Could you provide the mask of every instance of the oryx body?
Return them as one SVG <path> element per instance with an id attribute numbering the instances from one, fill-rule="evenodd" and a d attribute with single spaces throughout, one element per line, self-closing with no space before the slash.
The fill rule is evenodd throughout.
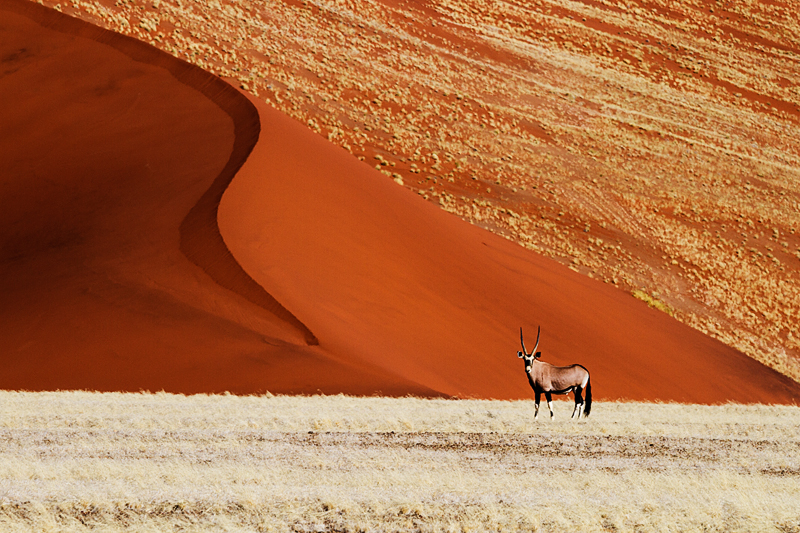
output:
<path id="1" fill-rule="evenodd" d="M 587 369 L 581 365 L 575 364 L 564 367 L 559 367 L 539 360 L 542 352 L 535 352 L 539 344 L 541 328 L 537 334 L 537 341 L 533 351 L 527 353 L 524 343 L 522 328 L 520 328 L 520 337 L 523 351 L 517 353 L 519 357 L 524 359 L 526 373 L 529 383 L 535 394 L 535 420 L 538 416 L 541 394 L 544 392 L 552 419 L 554 415 L 552 405 L 552 394 L 567 394 L 573 391 L 575 400 L 575 406 L 572 417 L 589 416 L 592 402 L 590 377 Z M 586 398 L 585 405 L 582 394 L 586 390 Z"/>

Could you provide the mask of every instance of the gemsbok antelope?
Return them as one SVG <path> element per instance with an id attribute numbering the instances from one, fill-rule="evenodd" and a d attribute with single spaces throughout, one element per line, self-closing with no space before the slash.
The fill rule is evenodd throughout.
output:
<path id="1" fill-rule="evenodd" d="M 538 329 L 536 345 L 531 353 L 526 351 L 523 338 L 522 327 L 520 327 L 520 338 L 523 352 L 517 352 L 519 358 L 523 358 L 529 383 L 535 394 L 535 412 L 534 419 L 538 418 L 541 393 L 545 394 L 552 420 L 554 416 L 551 394 L 567 394 L 574 391 L 575 406 L 572 417 L 589 416 L 591 409 L 592 399 L 590 377 L 588 370 L 583 366 L 576 364 L 564 367 L 558 367 L 548 363 L 540 361 L 541 352 L 536 352 L 540 339 L 541 328 Z M 585 389 L 586 397 L 585 408 L 582 393 Z"/>

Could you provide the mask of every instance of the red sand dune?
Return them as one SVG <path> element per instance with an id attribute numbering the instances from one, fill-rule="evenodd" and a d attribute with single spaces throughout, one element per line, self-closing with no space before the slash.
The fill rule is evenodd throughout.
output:
<path id="1" fill-rule="evenodd" d="M 0 388 L 14 389 L 166 390 L 180 392 L 262 392 L 451 395 L 468 397 L 523 398 L 531 395 L 518 357 L 518 326 L 524 325 L 531 345 L 541 324 L 543 359 L 558 364 L 580 362 L 590 369 L 596 397 L 690 401 L 795 402 L 800 396 L 800 385 L 609 286 L 580 275 L 439 210 L 266 104 L 248 99 L 221 80 L 146 45 L 21 0 L 0 0 L 0 194 L 4 208 L 0 214 Z"/>

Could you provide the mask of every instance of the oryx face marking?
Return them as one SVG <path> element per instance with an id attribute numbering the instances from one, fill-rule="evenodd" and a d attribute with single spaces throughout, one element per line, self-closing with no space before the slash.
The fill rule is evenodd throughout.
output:
<path id="1" fill-rule="evenodd" d="M 561 394 L 574 393 L 575 401 L 575 406 L 572 417 L 589 416 L 592 400 L 590 379 L 588 370 L 583 366 L 575 364 L 565 367 L 559 367 L 540 361 L 541 353 L 536 351 L 539 345 L 541 329 L 539 326 L 536 344 L 531 352 L 527 352 L 524 343 L 522 328 L 520 328 L 520 338 L 523 350 L 516 353 L 523 360 L 529 383 L 535 394 L 535 410 L 534 419 L 538 418 L 538 413 L 541 393 L 545 394 L 552 419 L 554 417 L 551 398 L 552 393 Z M 585 405 L 582 394 L 586 390 L 586 400 Z"/>
<path id="2" fill-rule="evenodd" d="M 517 353 L 519 358 L 523 358 L 525 363 L 525 370 L 526 374 L 529 374 L 531 370 L 532 366 L 532 361 L 529 357 L 518 351 Z"/>

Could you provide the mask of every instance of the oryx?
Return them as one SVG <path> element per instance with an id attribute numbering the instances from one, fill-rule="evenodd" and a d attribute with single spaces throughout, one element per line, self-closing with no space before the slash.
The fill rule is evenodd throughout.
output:
<path id="1" fill-rule="evenodd" d="M 529 383 L 535 394 L 535 420 L 538 416 L 541 393 L 544 392 L 552 419 L 554 415 L 553 411 L 551 394 L 567 394 L 574 391 L 575 406 L 572 416 L 580 418 L 582 411 L 584 416 L 589 416 L 592 402 L 591 387 L 589 372 L 585 367 L 575 364 L 564 367 L 558 367 L 548 363 L 540 361 L 541 352 L 535 352 L 539 344 L 541 328 L 538 329 L 536 344 L 532 352 L 526 353 L 522 331 L 520 326 L 520 338 L 523 352 L 517 352 L 519 358 L 523 358 Z M 586 397 L 585 408 L 582 395 L 582 390 L 586 390 Z"/>

